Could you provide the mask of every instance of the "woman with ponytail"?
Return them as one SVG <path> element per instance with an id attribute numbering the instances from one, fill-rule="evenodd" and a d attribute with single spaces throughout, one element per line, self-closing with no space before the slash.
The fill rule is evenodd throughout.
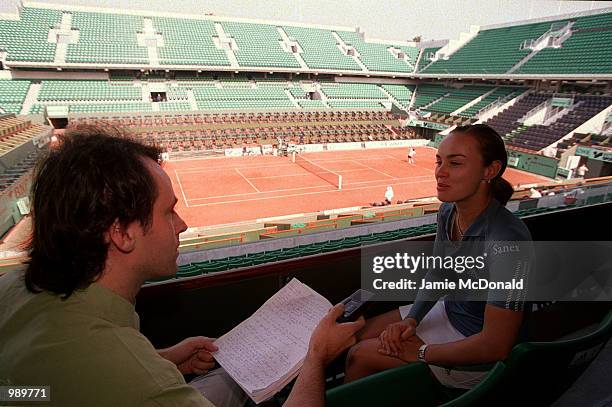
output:
<path id="1" fill-rule="evenodd" d="M 454 289 L 419 290 L 414 303 L 370 319 L 357 336 L 359 342 L 352 347 L 347 358 L 346 381 L 350 381 L 387 369 L 415 361 L 424 361 L 441 384 L 447 387 L 468 389 L 477 384 L 488 372 L 452 368 L 457 366 L 482 365 L 505 359 L 517 340 L 523 317 L 525 290 L 516 289 L 500 292 L 486 288 L 477 292 Z M 430 282 L 465 279 L 485 279 L 489 281 L 521 280 L 526 288 L 529 269 L 533 259 L 530 234 L 525 224 L 504 207 L 513 194 L 513 188 L 503 177 L 508 159 L 503 140 L 493 129 L 485 124 L 457 127 L 442 141 L 437 152 L 435 173 L 438 199 L 442 202 L 438 214 L 434 255 L 440 256 L 455 255 L 484 256 L 486 262 L 484 268 L 459 274 L 445 270 L 430 269 L 423 280 Z M 417 287 L 421 287 L 421 281 L 417 281 Z"/>

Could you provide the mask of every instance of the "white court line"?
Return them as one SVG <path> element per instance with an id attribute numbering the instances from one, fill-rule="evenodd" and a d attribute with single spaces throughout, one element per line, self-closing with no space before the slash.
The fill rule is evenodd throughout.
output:
<path id="1" fill-rule="evenodd" d="M 395 177 L 384 172 L 378 170 L 372 167 L 366 165 L 362 163 L 357 160 L 354 160 L 354 162 L 373 171 L 377 172 L 381 174 L 390 178 L 395 178 Z"/>
<path id="2" fill-rule="evenodd" d="M 322 174 L 326 174 L 329 172 L 325 172 L 321 171 L 322 172 L 315 173 L 309 172 L 298 174 L 277 175 L 273 176 L 249 177 L 251 178 L 249 179 L 260 179 L 277 178 L 290 177 L 303 176 L 307 176 L 320 173 Z M 349 172 L 370 171 L 368 169 L 364 168 L 360 169 L 346 170 L 340 170 L 336 171 L 336 172 L 344 174 L 344 173 Z"/>
<path id="3" fill-rule="evenodd" d="M 425 180 L 432 180 L 429 175 L 420 175 L 422 176 L 406 177 L 399 177 L 387 180 L 388 179 L 380 180 L 382 179 L 376 180 L 360 181 L 345 183 L 344 186 L 363 184 L 370 183 L 376 183 L 384 181 L 386 184 L 389 181 L 414 180 L 417 182 L 423 182 L 421 181 L 416 181 L 416 179 L 421 178 L 428 178 Z M 328 188 L 329 186 L 326 182 L 325 185 L 313 186 L 299 187 L 293 188 L 279 189 L 259 192 L 262 194 L 291 191 L 295 191 L 311 189 L 324 188 Z M 219 198 L 226 198 L 242 196 L 253 195 L 257 195 L 257 192 L 251 192 L 249 193 L 244 193 L 221 195 L 212 196 L 201 198 L 191 198 L 190 201 L 199 201 L 212 199 Z"/>
<path id="4" fill-rule="evenodd" d="M 224 166 L 217 166 L 213 168 L 209 167 L 192 167 L 177 170 L 184 174 L 188 173 L 209 172 L 213 172 L 221 170 L 230 170 L 235 168 L 248 169 L 282 167 L 295 167 L 295 163 L 277 163 L 279 164 L 261 165 L 236 165 L 236 164 Z M 351 159 L 315 159 L 310 161 L 317 162 L 352 162 L 356 160 L 356 157 Z M 382 156 L 361 158 L 358 160 L 364 160 L 384 159 L 390 157 L 401 161 L 403 161 L 395 157 L 388 155 Z"/>
<path id="5" fill-rule="evenodd" d="M 433 179 L 428 175 L 426 176 L 404 177 L 400 177 L 389 179 L 376 180 L 364 181 L 359 181 L 348 183 L 343 184 L 346 185 L 352 185 L 368 183 L 379 182 L 384 182 L 388 183 L 389 181 L 410 180 L 414 180 L 417 178 L 426 178 L 425 180 L 417 181 L 414 182 L 421 182 L 427 180 L 433 181 Z"/>
<path id="6" fill-rule="evenodd" d="M 192 207 L 222 205 L 232 203 L 238 203 L 248 201 L 252 201 L 274 199 L 299 196 L 319 194 L 332 193 L 337 193 L 345 191 L 358 190 L 362 190 L 375 188 L 379 188 L 385 185 L 374 185 L 372 186 L 361 187 L 351 188 L 344 188 L 341 190 L 335 189 L 327 191 L 323 191 L 302 193 L 283 195 L 278 195 L 270 197 L 264 197 L 244 199 L 216 202 L 210 203 L 196 204 L 190 206 Z M 416 183 L 431 182 L 431 180 L 424 180 L 422 181 L 409 181 L 401 183 L 395 183 L 395 185 L 412 184 Z"/>
<path id="7" fill-rule="evenodd" d="M 409 169 L 412 166 L 424 169 L 432 173 L 436 172 L 435 171 L 429 168 L 422 166 L 417 165 L 416 163 L 412 165 L 407 163 L 407 160 L 405 160 L 389 155 L 386 157 L 392 158 L 399 161 L 403 163 L 405 162 Z"/>
<path id="8" fill-rule="evenodd" d="M 308 158 L 310 161 L 315 162 L 344 162 L 357 160 L 364 159 L 382 159 L 386 157 L 384 156 L 376 156 L 372 157 L 357 158 L 359 157 L 348 158 L 320 159 L 314 159 Z"/>
<path id="9" fill-rule="evenodd" d="M 175 168 L 174 172 L 175 171 L 176 178 L 179 185 L 180 190 L 182 194 L 184 202 L 186 207 L 190 207 L 189 206 L 185 193 L 178 174 Z"/>
<path id="10" fill-rule="evenodd" d="M 248 183 L 249 183 L 250 186 L 258 193 L 262 192 L 254 186 L 249 179 L 248 179 L 240 172 L 238 168 L 234 168 L 237 173 Z"/>
<path id="11" fill-rule="evenodd" d="M 324 188 L 331 187 L 331 185 L 324 181 L 321 182 L 325 182 L 325 185 L 313 186 L 295 188 L 291 188 L 275 190 L 265 191 L 257 193 L 257 192 L 244 193 L 212 196 L 207 197 L 203 198 L 194 198 L 190 199 L 191 201 L 206 200 L 216 198 L 221 198 L 239 196 L 262 194 L 277 192 L 294 191 L 298 190 L 307 189 Z"/>
<path id="12" fill-rule="evenodd" d="M 181 173 L 192 173 L 216 171 L 225 170 L 231 170 L 235 168 L 248 169 L 262 168 L 281 167 L 294 167 L 295 165 L 291 163 L 286 164 L 263 165 L 259 166 L 238 166 L 234 165 L 230 166 L 221 166 L 212 168 L 210 167 L 196 167 L 190 168 L 180 169 Z"/>

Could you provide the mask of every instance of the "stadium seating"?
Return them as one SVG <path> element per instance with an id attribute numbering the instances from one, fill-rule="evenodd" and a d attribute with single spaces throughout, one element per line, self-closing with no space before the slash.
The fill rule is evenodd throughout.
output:
<path id="1" fill-rule="evenodd" d="M 540 51 L 516 71 L 517 74 L 545 74 L 554 73 L 577 74 L 592 73 L 596 74 L 612 72 L 612 51 L 609 45 L 612 40 L 612 13 L 575 18 L 575 23 L 572 27 L 572 36 L 563 42 L 560 48 L 546 48 Z"/>
<path id="2" fill-rule="evenodd" d="M 395 85 L 381 85 L 381 87 L 403 105 L 402 107 L 407 107 L 409 104 L 412 97 L 413 91 L 414 93 L 415 87 L 413 86 Z"/>
<path id="3" fill-rule="evenodd" d="M 339 83 L 335 84 L 323 83 L 321 86 L 322 91 L 326 94 L 328 98 L 341 99 L 387 99 L 386 95 L 382 93 L 379 87 L 375 84 L 345 83 Z"/>
<path id="4" fill-rule="evenodd" d="M 426 66 L 430 64 L 435 54 L 441 47 L 429 47 L 422 50 L 420 59 L 418 63 L 418 67 L 417 68 L 418 72 L 421 72 Z"/>
<path id="5" fill-rule="evenodd" d="M 359 54 L 359 58 L 363 64 L 367 66 L 369 70 L 374 71 L 401 72 L 413 72 L 413 66 L 409 65 L 404 60 L 396 58 L 388 49 L 392 46 L 383 44 L 366 42 L 355 32 L 337 31 L 338 36 L 348 45 L 352 45 L 356 49 Z M 418 50 L 412 47 L 404 47 L 410 50 L 409 58 L 412 65 L 415 61 L 414 57 Z"/>
<path id="6" fill-rule="evenodd" d="M 161 102 L 160 105 L 160 109 L 169 111 L 172 110 L 180 111 L 191 110 L 191 106 L 189 103 L 181 102 Z"/>
<path id="7" fill-rule="evenodd" d="M 30 85 L 30 81 L 20 80 L 0 80 L 0 108 L 6 113 L 14 113 L 19 114 L 22 108 L 22 104 L 27 94 Z"/>
<path id="8" fill-rule="evenodd" d="M 460 89 L 448 88 L 448 95 L 440 100 L 428 106 L 426 110 L 434 112 L 451 113 L 482 95 L 491 90 L 493 88 L 480 86 L 466 86 Z M 417 90 L 417 98 L 419 94 Z"/>
<path id="9" fill-rule="evenodd" d="M 142 92 L 140 88 L 129 85 L 112 85 L 105 81 L 42 81 L 42 85 L 37 99 L 42 102 L 47 101 L 127 101 L 131 100 L 136 101 L 142 101 Z"/>
<path id="10" fill-rule="evenodd" d="M 21 11 L 20 16 L 20 20 L 14 24 L 12 23 L 4 24 L 3 31 L 0 31 L 0 43 L 4 43 L 8 51 L 7 61 L 46 62 L 53 62 L 55 57 L 56 44 L 48 41 L 49 29 L 59 25 L 61 17 L 61 11 L 41 8 L 25 7 Z"/>
<path id="11" fill-rule="evenodd" d="M 354 100 L 328 99 L 327 102 L 329 106 L 333 108 L 354 109 L 381 109 L 385 108 L 381 103 L 377 101 L 367 100 Z"/>
<path id="12" fill-rule="evenodd" d="M 550 125 L 535 125 L 529 127 L 507 141 L 507 145 L 524 148 L 529 150 L 538 151 L 552 144 L 612 104 L 612 97 L 581 96 L 574 98 L 575 105 L 570 108 L 573 109 Z"/>
<path id="13" fill-rule="evenodd" d="M 120 14 L 115 14 L 96 12 L 77 12 L 72 12 L 72 29 L 79 31 L 79 43 L 68 45 L 66 57 L 66 62 L 83 63 L 139 64 L 140 65 L 149 63 L 147 48 L 139 45 L 137 39 L 137 32 L 143 32 L 143 17 Z"/>
<path id="14" fill-rule="evenodd" d="M 508 72 L 527 55 L 533 56 L 515 70 L 515 74 L 547 74 L 554 73 L 577 74 L 591 73 L 595 74 L 608 73 L 612 70 L 609 60 L 612 13 L 597 14 L 535 23 L 522 23 L 483 30 L 447 58 L 431 62 L 431 58 L 441 47 L 430 47 L 420 50 L 415 47 L 367 41 L 356 31 L 288 26 L 210 19 L 170 17 L 150 17 L 114 12 L 72 10 L 67 6 L 65 11 L 30 5 L 22 8 L 18 20 L 0 18 L 0 46 L 8 51 L 7 62 L 21 62 L 54 63 L 56 55 L 56 45 L 50 34 L 50 29 L 59 29 L 62 15 L 70 16 L 70 27 L 77 35 L 67 45 L 65 59 L 67 63 L 142 65 L 159 62 L 163 66 L 231 67 L 227 52 L 235 56 L 239 67 L 250 67 L 300 69 L 299 58 L 303 59 L 309 69 L 366 72 L 408 73 L 416 71 L 429 74 L 499 74 Z M 544 34 L 553 32 L 569 22 L 573 24 L 569 37 L 558 46 L 534 50 L 524 47 L 525 41 L 536 40 Z M 214 42 L 220 37 L 214 25 L 219 24 L 227 36 L 235 42 L 235 49 L 227 51 Z M 301 48 L 300 58 L 284 49 L 282 31 Z M 355 57 L 340 50 L 338 38 L 356 51 Z M 145 20 L 150 23 L 145 31 Z"/>
<path id="15" fill-rule="evenodd" d="M 481 383 L 467 391 L 443 388 L 432 376 L 426 364 L 420 363 L 412 363 L 376 374 L 329 390 L 326 395 L 326 406 L 367 406 L 375 404 L 398 406 L 408 405 L 453 407 L 476 406 L 509 406 L 527 403 L 534 405 L 551 405 L 580 375 L 604 347 L 612 335 L 612 312 L 609 312 L 595 331 L 574 339 L 545 342 L 527 342 L 516 345 L 506 360 L 495 364 Z"/>
<path id="16" fill-rule="evenodd" d="M 542 22 L 544 23 L 529 24 L 484 30 L 478 33 L 478 35 L 450 56 L 449 60 L 439 59 L 421 72 L 426 73 L 462 73 L 485 74 L 505 73 L 523 58 L 532 52 L 528 49 L 520 49 L 523 42 L 530 39 L 536 39 L 550 29 L 552 22 Z"/>
<path id="17" fill-rule="evenodd" d="M 37 124 L 33 124 L 28 120 L 10 115 L 8 116 L 0 117 L 0 156 L 7 153 L 16 148 L 26 143 L 31 143 L 33 138 L 39 135 L 47 129 L 47 126 Z"/>
<path id="18" fill-rule="evenodd" d="M 214 269 L 213 265 L 219 261 L 224 264 L 223 269 L 226 270 L 251 265 L 242 263 L 242 261 L 248 262 L 250 256 L 257 256 L 258 260 L 258 264 L 283 260 L 305 256 L 320 254 L 327 252 L 348 249 L 366 245 L 374 244 L 378 242 L 400 240 L 418 236 L 434 234 L 436 230 L 436 223 L 403 229 L 347 238 L 342 238 L 335 240 L 320 242 L 302 246 L 283 249 L 262 253 L 256 253 L 243 256 L 232 257 L 225 259 L 213 260 L 206 262 L 207 266 L 196 271 L 193 266 L 197 266 L 201 263 L 194 263 L 180 266 L 179 270 L 190 270 L 193 274 L 198 275 L 210 273 Z M 543 213 L 555 210 L 559 208 L 543 207 L 517 211 L 515 214 L 520 217 Z M 288 236 L 300 234 L 295 230 L 292 235 L 290 231 Z M 384 221 L 384 219 L 380 219 L 377 221 Z M 287 233 L 283 234 L 286 238 Z"/>
<path id="19" fill-rule="evenodd" d="M 222 22 L 224 32 L 233 38 L 236 42 L 238 49 L 233 51 L 240 66 L 251 67 L 289 67 L 300 68 L 300 65 L 292 53 L 286 52 L 283 50 L 280 44 L 281 37 L 276 27 L 271 25 L 230 22 Z"/>
<path id="20" fill-rule="evenodd" d="M 298 101 L 298 103 L 302 109 L 323 109 L 327 107 L 324 104 L 321 100 L 315 100 L 303 99 Z"/>
<path id="21" fill-rule="evenodd" d="M 389 124 L 399 125 L 397 121 L 387 111 L 329 111 L 301 112 L 254 113 L 213 113 L 209 114 L 195 113 L 187 115 L 140 118 L 129 117 L 104 121 L 113 125 L 132 128 L 145 143 L 156 144 L 171 152 L 184 151 L 212 151 L 255 144 L 276 144 L 281 137 L 285 143 L 310 143 L 406 139 L 414 137 L 412 130 L 396 128 L 390 129 Z M 95 124 L 99 119 L 85 117 L 72 119 L 73 123 Z M 173 102 L 158 102 L 161 110 L 173 110 L 164 105 L 173 106 Z M 258 101 L 245 100 L 244 103 L 258 103 Z M 299 102 L 320 102 L 304 99 Z M 164 130 L 159 130 L 165 126 L 173 126 Z M 243 126 L 248 123 L 248 127 Z"/>
<path id="22" fill-rule="evenodd" d="M 361 67 L 354 61 L 352 57 L 345 55 L 336 45 L 336 41 L 333 36 L 331 31 L 322 29 L 287 26 L 282 26 L 284 30 L 290 38 L 296 40 L 304 51 L 301 56 L 310 69 L 345 70 L 360 71 Z"/>
<path id="23" fill-rule="evenodd" d="M 159 61 L 163 64 L 171 65 L 226 66 L 230 66 L 230 63 L 224 50 L 216 48 L 212 37 L 217 35 L 212 21 L 206 20 L 197 20 L 161 17 L 153 17 L 153 26 L 160 32 L 164 39 L 164 47 L 158 48 Z"/>
<path id="24" fill-rule="evenodd" d="M 467 109 L 458 114 L 462 116 L 471 117 L 477 114 L 481 110 L 494 103 L 510 100 L 512 97 L 516 96 L 520 93 L 526 89 L 524 88 L 499 87 L 490 94 L 478 102 Z"/>
<path id="25" fill-rule="evenodd" d="M 38 150 L 34 150 L 18 163 L 12 167 L 7 169 L 0 174 L 0 192 L 1 192 L 11 187 L 22 176 L 32 169 L 37 161 L 39 154 Z M 0 154 L 4 154 L 3 150 Z"/>
<path id="26" fill-rule="evenodd" d="M 406 107 L 414 90 L 414 86 L 392 85 L 381 85 L 366 83 L 321 82 L 320 88 L 327 103 L 317 100 L 312 100 L 299 83 L 280 79 L 251 80 L 246 76 L 219 75 L 198 77 L 182 75 L 176 81 L 163 75 L 141 74 L 140 82 L 154 83 L 161 92 L 165 92 L 164 102 L 159 105 L 160 110 L 192 110 L 193 106 L 188 101 L 192 91 L 198 110 L 256 109 L 261 110 L 288 109 L 383 109 L 381 102 L 392 102 L 390 96 L 396 99 L 396 103 Z M 132 76 L 111 76 L 110 81 L 76 80 L 43 80 L 36 99 L 30 108 L 30 113 L 41 113 L 46 105 L 64 105 L 75 106 L 72 112 L 88 112 L 95 113 L 98 107 L 103 112 L 134 110 L 139 106 L 143 106 L 144 111 L 152 111 L 147 101 L 154 101 L 154 97 L 143 93 L 145 88 L 129 80 Z M 0 107 L 12 112 L 19 112 L 28 90 L 30 81 L 18 81 L 0 80 L 0 89 L 6 89 L 6 95 L 0 95 Z M 181 103 L 171 105 L 167 102 Z"/>
<path id="27" fill-rule="evenodd" d="M 416 96 L 412 108 L 416 110 L 417 109 L 423 107 L 444 96 L 448 93 L 448 89 L 442 85 L 432 84 L 421 84 L 416 87 Z"/>
<path id="28" fill-rule="evenodd" d="M 506 109 L 487 120 L 487 124 L 494 128 L 500 135 L 504 136 L 517 128 L 522 124 L 517 121 L 521 118 L 528 112 L 548 99 L 548 97 L 544 95 L 527 95 L 510 107 Z"/>

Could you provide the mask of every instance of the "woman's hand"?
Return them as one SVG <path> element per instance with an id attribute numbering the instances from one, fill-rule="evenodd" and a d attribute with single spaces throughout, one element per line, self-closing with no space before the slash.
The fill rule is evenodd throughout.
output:
<path id="1" fill-rule="evenodd" d="M 399 354 L 401 350 L 401 342 L 406 340 L 416 334 L 416 329 L 417 323 L 415 319 L 411 318 L 408 318 L 399 322 L 388 325 L 382 332 L 379 337 L 381 344 L 381 348 L 389 354 L 394 355 Z"/>

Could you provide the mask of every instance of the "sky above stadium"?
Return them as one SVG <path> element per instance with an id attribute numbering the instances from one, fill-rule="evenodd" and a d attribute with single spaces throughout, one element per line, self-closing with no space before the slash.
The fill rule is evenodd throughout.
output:
<path id="1" fill-rule="evenodd" d="M 39 2 L 72 5 L 141 10 L 166 11 L 189 14 L 212 13 L 219 16 L 279 20 L 313 24 L 338 25 L 361 28 L 369 38 L 396 40 L 409 40 L 420 34 L 424 40 L 456 39 L 461 32 L 467 32 L 471 25 L 488 25 L 608 7 L 612 7 L 612 1 L 567 1 L 545 0 L 303 0 L 297 1 L 281 0 L 93 0 L 39 0 Z M 0 0 L 0 13 L 14 13 L 20 0 Z"/>

